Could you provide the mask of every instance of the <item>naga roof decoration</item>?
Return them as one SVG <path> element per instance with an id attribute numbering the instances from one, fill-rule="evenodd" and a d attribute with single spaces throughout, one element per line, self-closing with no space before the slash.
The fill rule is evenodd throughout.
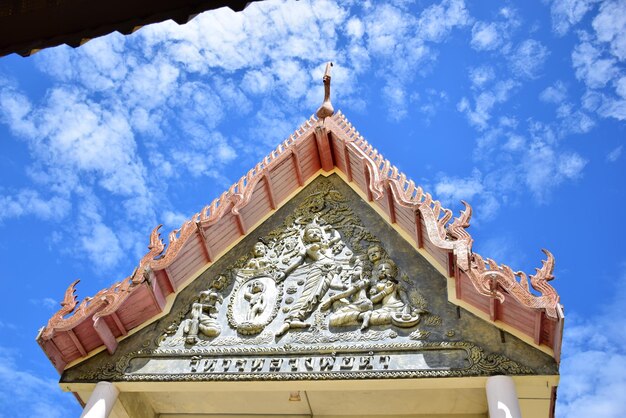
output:
<path id="1" fill-rule="evenodd" d="M 151 232 L 149 250 L 129 277 L 78 303 L 75 293 L 76 281 L 68 287 L 60 309 L 40 332 L 36 339 L 60 372 L 68 364 L 103 346 L 112 354 L 117 346 L 117 340 L 163 311 L 166 304 L 166 296 L 177 291 L 268 216 L 294 193 L 323 171 L 338 173 L 356 190 L 361 192 L 373 206 L 384 213 L 389 223 L 411 238 L 415 246 L 429 254 L 454 281 L 456 295 L 448 297 L 480 313 L 539 346 L 549 347 L 557 361 L 559 357 L 563 316 L 558 294 L 549 283 L 553 278 L 554 258 L 549 251 L 543 250 L 547 258 L 531 277 L 471 251 L 473 240 L 467 231 L 472 213 L 471 207 L 466 201 L 459 216 L 453 219 L 453 213 L 403 174 L 366 141 L 340 112 L 327 114 L 318 120 L 314 115 L 234 185 L 177 229 L 171 232 L 166 246 L 159 235 L 160 225 Z"/>

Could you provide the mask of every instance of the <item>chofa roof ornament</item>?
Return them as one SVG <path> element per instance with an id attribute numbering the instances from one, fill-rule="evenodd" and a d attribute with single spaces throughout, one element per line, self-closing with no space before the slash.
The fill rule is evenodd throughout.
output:
<path id="1" fill-rule="evenodd" d="M 334 113 L 334 109 L 331 103 L 330 98 L 331 67 L 333 66 L 333 62 L 327 62 L 325 72 L 323 77 L 324 91 L 324 100 L 322 104 L 318 110 L 317 109 L 316 115 L 319 120 L 323 120 L 324 118 L 332 116 Z"/>

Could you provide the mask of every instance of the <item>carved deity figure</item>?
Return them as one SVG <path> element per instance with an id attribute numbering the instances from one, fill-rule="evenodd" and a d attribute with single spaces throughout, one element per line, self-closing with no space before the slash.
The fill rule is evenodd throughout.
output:
<path id="1" fill-rule="evenodd" d="M 221 327 L 217 319 L 219 309 L 219 305 L 223 302 L 223 297 L 217 290 L 222 289 L 225 277 L 221 276 L 215 280 L 211 289 L 200 292 L 198 301 L 192 304 L 190 317 L 186 322 L 184 326 L 183 331 L 186 336 L 185 341 L 189 344 L 194 344 L 198 341 L 198 337 L 200 333 L 208 337 L 217 337 L 221 332 Z"/>
<path id="2" fill-rule="evenodd" d="M 401 327 L 410 327 L 416 325 L 419 321 L 419 314 L 418 310 L 403 302 L 399 295 L 399 285 L 397 279 L 397 269 L 392 260 L 382 260 L 374 269 L 373 274 L 375 282 L 369 292 L 369 298 L 375 306 L 379 304 L 381 305 L 372 311 L 368 319 L 369 325 L 388 325 L 392 324 Z"/>
<path id="3" fill-rule="evenodd" d="M 390 260 L 382 257 L 372 261 L 372 257 L 368 257 L 370 261 L 375 264 L 372 274 L 373 285 L 368 278 L 364 278 L 360 269 L 356 269 L 352 277 L 352 283 L 348 289 L 325 300 L 320 307 L 323 311 L 333 306 L 333 311 L 329 316 L 329 325 L 338 327 L 359 325 L 363 331 L 370 326 L 383 325 L 395 325 L 401 327 L 410 327 L 416 325 L 419 321 L 419 312 L 401 299 L 399 293 L 399 285 L 396 279 L 397 271 L 395 264 Z M 368 251 L 368 256 L 372 255 L 375 251 Z"/>
<path id="4" fill-rule="evenodd" d="M 336 262 L 333 247 L 341 241 L 340 234 L 329 225 L 321 226 L 315 220 L 306 226 L 302 232 L 300 251 L 295 264 L 306 269 L 306 277 L 301 295 L 292 306 L 285 319 L 284 323 L 276 335 L 280 336 L 290 329 L 297 328 L 308 328 L 310 324 L 303 322 L 315 309 L 332 284 L 342 281 L 336 279 L 341 272 L 341 266 Z"/>
<path id="5" fill-rule="evenodd" d="M 369 261 L 372 265 L 372 267 L 375 267 L 383 258 L 383 250 L 381 246 L 377 244 L 373 244 L 367 248 L 367 257 Z"/>
<path id="6" fill-rule="evenodd" d="M 333 305 L 334 311 L 329 317 L 329 325 L 334 326 L 348 326 L 357 324 L 361 321 L 361 329 L 365 329 L 369 324 L 369 317 L 374 306 L 368 296 L 368 292 L 370 285 L 369 280 L 363 276 L 361 267 L 357 266 L 353 271 L 351 285 L 344 291 L 332 296 L 324 301 L 320 306 L 321 311 L 327 310 Z"/>
<path id="7" fill-rule="evenodd" d="M 272 261 L 268 255 L 268 248 L 263 242 L 259 241 L 254 245 L 252 252 L 253 257 L 247 263 L 246 267 L 253 270 L 262 270 L 272 265 Z"/>
<path id="8" fill-rule="evenodd" d="M 278 283 L 283 280 L 300 264 L 298 260 L 290 265 L 284 263 L 284 259 L 282 265 L 279 260 L 286 257 L 286 254 L 293 250 L 287 247 L 284 242 L 277 246 L 269 246 L 259 240 L 254 246 L 252 252 L 252 256 L 239 271 L 242 276 L 247 278 L 264 276 L 273 278 Z M 278 256 L 277 252 L 278 246 L 282 250 Z"/>
<path id="9" fill-rule="evenodd" d="M 261 314 L 265 310 L 266 304 L 264 296 L 265 287 L 263 283 L 259 280 L 254 280 L 247 285 L 247 288 L 244 294 L 244 299 L 248 301 L 249 305 L 249 308 L 247 316 L 247 321 L 252 321 Z"/>

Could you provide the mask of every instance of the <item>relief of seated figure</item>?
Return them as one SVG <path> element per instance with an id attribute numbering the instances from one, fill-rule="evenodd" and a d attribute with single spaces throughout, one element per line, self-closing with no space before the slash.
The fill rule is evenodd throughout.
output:
<path id="1" fill-rule="evenodd" d="M 333 306 L 334 312 L 329 315 L 329 325 L 341 327 L 361 324 L 361 329 L 365 329 L 368 325 L 368 318 L 374 306 L 372 302 L 368 297 L 369 281 L 362 276 L 362 268 L 358 264 L 352 272 L 352 281 L 348 289 L 327 299 L 319 306 L 323 312 Z"/>
<path id="2" fill-rule="evenodd" d="M 200 333 L 208 337 L 217 337 L 221 332 L 221 327 L 217 318 L 219 309 L 219 304 L 223 303 L 223 298 L 218 292 L 213 289 L 200 292 L 199 301 L 192 303 L 191 314 L 191 318 L 187 320 L 182 331 L 187 335 L 185 340 L 187 344 L 195 344 L 199 340 L 198 336 Z"/>
<path id="3" fill-rule="evenodd" d="M 420 321 L 418 310 L 403 302 L 399 295 L 398 282 L 396 278 L 397 270 L 392 260 L 382 259 L 376 265 L 372 273 L 375 282 L 371 287 L 368 279 L 362 277 L 361 268 L 355 268 L 351 286 L 345 291 L 326 299 L 321 306 L 321 310 L 328 310 L 332 305 L 334 310 L 329 316 L 329 325 L 338 327 L 358 325 L 363 330 L 370 326 L 383 325 L 395 325 L 399 327 L 412 327 Z"/>
<path id="4" fill-rule="evenodd" d="M 252 252 L 252 257 L 249 259 L 244 268 L 246 274 L 252 276 L 260 274 L 273 269 L 274 263 L 270 255 L 270 251 L 266 245 L 263 242 L 259 241 L 254 245 Z"/>
<path id="5" fill-rule="evenodd" d="M 380 304 L 380 307 L 372 311 L 369 317 L 369 325 L 388 325 L 392 324 L 401 327 L 411 327 L 417 324 L 420 319 L 418 310 L 403 302 L 399 295 L 399 284 L 397 280 L 397 269 L 394 262 L 390 260 L 382 260 L 374 269 L 372 273 L 376 282 L 369 291 L 369 299 L 376 305 Z"/>

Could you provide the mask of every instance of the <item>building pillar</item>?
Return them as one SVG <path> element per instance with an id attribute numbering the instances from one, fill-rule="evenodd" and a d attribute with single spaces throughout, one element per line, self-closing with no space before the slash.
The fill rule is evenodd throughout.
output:
<path id="1" fill-rule="evenodd" d="M 513 379 L 509 376 L 500 375 L 488 377 L 486 386 L 487 398 L 490 418 L 522 418 L 515 386 Z"/>
<path id="2" fill-rule="evenodd" d="M 95 388 L 88 401 L 80 417 L 81 418 L 108 418 L 118 397 L 119 390 L 113 383 L 102 381 L 97 383 Z"/>

